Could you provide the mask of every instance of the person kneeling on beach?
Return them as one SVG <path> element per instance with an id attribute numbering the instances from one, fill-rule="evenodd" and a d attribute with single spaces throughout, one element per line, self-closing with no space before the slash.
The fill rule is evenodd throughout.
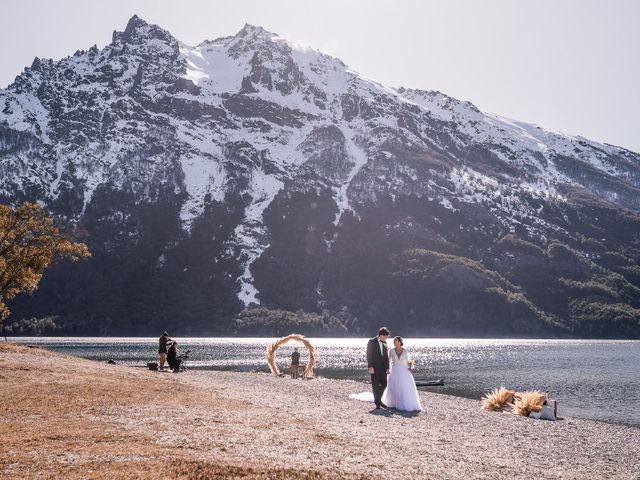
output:
<path id="1" fill-rule="evenodd" d="M 180 358 L 177 358 L 177 342 L 174 341 L 171 345 L 168 351 L 167 357 L 167 361 L 169 366 L 175 373 L 179 372 L 181 360 Z"/>

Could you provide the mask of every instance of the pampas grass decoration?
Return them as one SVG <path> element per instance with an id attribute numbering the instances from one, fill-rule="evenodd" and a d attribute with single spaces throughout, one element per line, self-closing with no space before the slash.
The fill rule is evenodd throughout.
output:
<path id="1" fill-rule="evenodd" d="M 291 334 L 281 338 L 277 341 L 267 347 L 266 354 L 267 362 L 271 371 L 275 375 L 280 375 L 280 372 L 277 366 L 275 354 L 278 348 L 283 345 L 292 341 L 297 341 L 303 343 L 309 353 L 309 361 L 304 372 L 303 377 L 308 378 L 313 376 L 313 370 L 315 366 L 315 348 L 304 335 L 296 334 Z"/>
<path id="2" fill-rule="evenodd" d="M 515 392 L 508 390 L 502 386 L 498 389 L 495 389 L 489 393 L 484 396 L 482 400 L 483 405 L 483 409 L 493 411 L 503 411 L 507 406 L 509 404 L 513 403 L 515 395 Z"/>
<path id="3" fill-rule="evenodd" d="M 547 398 L 547 394 L 536 390 L 530 390 L 532 391 L 518 392 L 515 396 L 514 413 L 523 416 L 528 416 L 532 412 L 539 412 Z"/>

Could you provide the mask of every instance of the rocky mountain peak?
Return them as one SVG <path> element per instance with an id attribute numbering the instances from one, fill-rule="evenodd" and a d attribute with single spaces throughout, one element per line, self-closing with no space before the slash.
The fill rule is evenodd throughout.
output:
<path id="1" fill-rule="evenodd" d="M 164 42 L 171 43 L 175 42 L 174 37 L 167 31 L 154 24 L 148 24 L 145 20 L 134 14 L 128 22 L 123 32 L 114 31 L 112 35 L 112 43 L 123 43 L 134 44 L 156 39 Z"/>
<path id="2" fill-rule="evenodd" d="M 266 40 L 270 40 L 278 36 L 278 35 L 267 30 L 260 26 L 256 26 L 248 23 L 246 23 L 243 27 L 234 37 L 240 39 L 238 38 L 242 38 L 248 41 L 252 41 L 257 39 Z"/>
<path id="3" fill-rule="evenodd" d="M 228 51 L 236 58 L 249 52 L 255 52 L 261 55 L 265 55 L 272 58 L 272 53 L 280 49 L 277 40 L 279 40 L 278 35 L 268 31 L 261 27 L 249 24 L 245 24 L 243 28 L 236 34 L 230 38 L 226 44 Z"/>

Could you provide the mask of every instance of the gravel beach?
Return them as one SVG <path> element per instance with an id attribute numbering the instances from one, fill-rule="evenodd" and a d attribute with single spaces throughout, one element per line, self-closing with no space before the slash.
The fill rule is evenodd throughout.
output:
<path id="1" fill-rule="evenodd" d="M 99 363 L 14 344 L 0 345 L 0 477 L 4 479 L 48 478 L 323 478 L 534 479 L 640 479 L 640 428 L 565 417 L 554 423 L 481 410 L 479 401 L 420 391 L 424 412 L 415 415 L 389 410 L 373 410 L 372 404 L 351 399 L 348 395 L 368 390 L 369 386 L 355 381 L 320 379 L 304 381 L 258 373 L 191 371 L 177 374 Z"/>

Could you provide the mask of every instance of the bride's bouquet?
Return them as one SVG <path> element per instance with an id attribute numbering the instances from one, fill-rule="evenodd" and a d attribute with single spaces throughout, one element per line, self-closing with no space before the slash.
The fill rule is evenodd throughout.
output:
<path id="1" fill-rule="evenodd" d="M 407 363 L 410 370 L 413 370 L 415 366 L 415 363 L 413 359 L 409 359 Z"/>

